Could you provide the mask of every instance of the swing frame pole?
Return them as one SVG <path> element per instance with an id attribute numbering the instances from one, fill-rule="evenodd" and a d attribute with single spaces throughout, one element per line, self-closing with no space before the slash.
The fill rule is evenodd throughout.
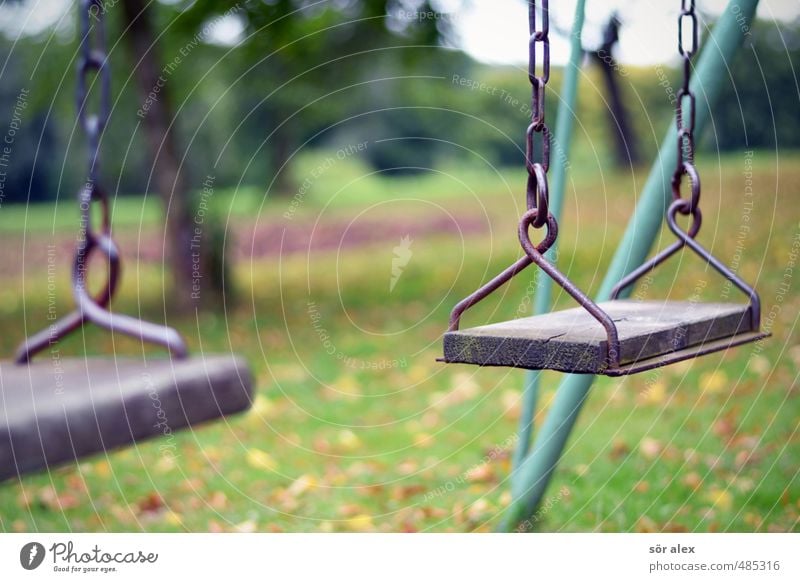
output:
<path id="1" fill-rule="evenodd" d="M 512 478 L 512 501 L 500 525 L 500 531 L 530 531 L 536 524 L 536 512 L 541 502 L 594 379 L 592 375 L 568 375 L 561 382 L 550 409 L 529 453 L 524 442 L 519 446 L 523 453 L 518 460 Z M 609 299 L 612 289 L 617 282 L 645 261 L 660 231 L 667 206 L 671 198 L 670 180 L 677 161 L 677 132 L 674 118 L 647 179 L 636 208 L 604 279 L 598 295 L 600 301 Z M 700 133 L 710 120 L 710 110 L 718 100 L 729 74 L 729 66 L 752 27 L 758 0 L 731 0 L 705 41 L 691 84 L 693 92 L 697 95 L 696 132 Z M 538 380 L 534 377 L 526 392 L 526 405 L 535 404 Z M 531 421 L 521 428 L 529 435 L 532 429 L 533 407 L 522 414 Z"/>

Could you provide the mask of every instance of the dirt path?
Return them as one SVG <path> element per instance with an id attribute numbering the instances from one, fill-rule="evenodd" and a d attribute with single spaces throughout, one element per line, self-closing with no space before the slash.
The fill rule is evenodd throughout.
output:
<path id="1" fill-rule="evenodd" d="M 440 215 L 425 217 L 400 217 L 384 220 L 364 218 L 356 221 L 337 219 L 315 224 L 313 220 L 287 222 L 283 219 L 255 222 L 243 225 L 235 232 L 229 231 L 228 236 L 233 238 L 233 259 L 239 261 L 308 252 L 317 253 L 339 249 L 348 250 L 383 242 L 395 245 L 406 235 L 413 240 L 438 235 L 458 238 L 488 231 L 486 218 L 478 215 L 453 215 L 447 216 Z M 47 270 L 47 264 L 55 264 L 59 270 L 71 263 L 75 245 L 75 233 L 60 233 L 54 237 L 48 236 L 0 235 L 0 271 L 5 278 L 17 277 L 24 271 L 29 275 Z M 124 263 L 130 264 L 138 259 L 144 263 L 157 264 L 163 261 L 162 238 L 158 231 L 148 230 L 141 233 L 126 231 L 117 234 L 115 238 L 121 250 Z"/>

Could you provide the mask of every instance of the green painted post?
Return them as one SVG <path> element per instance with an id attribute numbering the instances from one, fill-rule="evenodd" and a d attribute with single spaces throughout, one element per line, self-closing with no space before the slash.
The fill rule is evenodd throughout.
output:
<path id="1" fill-rule="evenodd" d="M 569 375 L 561 383 L 552 406 L 530 453 L 516 470 L 516 493 L 501 525 L 501 530 L 514 531 L 527 520 L 535 519 L 535 514 L 593 381 L 595 377 L 586 375 Z M 639 202 L 621 243 L 615 254 L 598 295 L 598 300 L 607 300 L 614 283 L 645 260 L 659 232 L 667 205 L 671 197 L 670 180 L 676 161 L 676 132 L 673 120 L 644 188 Z M 698 98 L 696 133 L 701 132 L 708 122 L 710 109 L 717 100 L 724 84 L 728 79 L 728 66 L 751 28 L 758 0 L 731 0 L 713 30 L 704 42 L 704 47 L 693 76 L 692 87 Z"/>
<path id="2" fill-rule="evenodd" d="M 565 68 L 561 91 L 561 101 L 558 108 L 554 136 L 555 163 L 551 164 L 549 209 L 556 219 L 560 219 L 563 203 L 567 169 L 575 116 L 575 109 L 578 81 L 578 75 L 584 53 L 581 41 L 581 36 L 584 20 L 585 0 L 579 0 L 576 5 L 575 14 L 570 39 L 570 55 L 568 64 Z M 512 465 L 518 468 L 529 452 L 534 424 L 534 417 L 537 404 L 540 376 L 540 372 L 528 372 L 525 377 L 522 408 L 518 431 L 519 439 Z M 550 310 L 552 291 L 552 279 L 541 275 L 537 280 L 537 286 L 534 298 L 533 314 L 541 314 Z M 548 252 L 546 256 L 552 260 L 558 251 L 555 244 Z M 512 476 L 512 489 L 516 481 Z"/>

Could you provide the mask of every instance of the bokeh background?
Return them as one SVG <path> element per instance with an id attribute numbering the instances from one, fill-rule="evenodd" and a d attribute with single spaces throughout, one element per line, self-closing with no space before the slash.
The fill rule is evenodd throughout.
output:
<path id="1" fill-rule="evenodd" d="M 250 2 L 108 0 L 102 4 L 112 76 L 113 109 L 103 138 L 101 176 L 113 203 L 114 235 L 124 254 L 124 280 L 114 309 L 179 327 L 195 354 L 231 352 L 245 356 L 257 377 L 252 411 L 162 439 L 0 485 L 0 531 L 489 531 L 510 502 L 511 450 L 517 445 L 523 372 L 439 365 L 441 337 L 452 305 L 521 255 L 515 227 L 525 205 L 524 138 L 530 116 L 525 2 L 477 0 L 278 0 Z M 723 95 L 698 143 L 698 165 L 703 176 L 704 229 L 699 240 L 761 291 L 769 341 L 636 377 L 597 381 L 534 523 L 540 531 L 797 531 L 800 517 L 798 442 L 800 347 L 796 327 L 800 300 L 793 277 L 800 242 L 800 114 L 800 15 L 795 1 L 763 1 L 742 50 L 728 65 Z M 0 341 L 7 356 L 26 334 L 43 327 L 52 301 L 62 313 L 70 309 L 69 271 L 78 229 L 77 191 L 85 179 L 85 142 L 76 121 L 77 4 L 67 0 L 4 0 L 0 9 L 0 131 L 9 147 L 0 190 Z M 559 265 L 584 289 L 595 292 L 628 221 L 672 115 L 681 76 L 675 43 L 678 2 L 588 0 L 583 59 L 560 237 Z M 669 262 L 641 292 L 643 297 L 685 297 L 701 279 L 707 300 L 725 298 L 726 290 L 697 260 Z M 466 317 L 472 325 L 528 315 L 534 273 L 526 273 Z M 552 3 L 553 71 L 548 88 L 547 119 L 555 120 L 575 2 Z M 64 355 L 142 353 L 137 343 L 89 327 L 61 345 Z M 204 228 L 200 266 L 177 232 L 200 219 Z M 701 45 L 726 3 L 700 1 Z M 537 424 L 546 413 L 560 375 L 546 373 Z M 193 269 L 201 269 L 201 294 L 192 297 Z"/>

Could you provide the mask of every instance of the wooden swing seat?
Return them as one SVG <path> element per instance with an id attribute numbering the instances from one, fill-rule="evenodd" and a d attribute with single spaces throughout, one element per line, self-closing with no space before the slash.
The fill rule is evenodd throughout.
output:
<path id="1" fill-rule="evenodd" d="M 652 301 L 614 300 L 598 304 L 616 323 L 620 345 L 620 365 L 614 368 L 607 365 L 607 338 L 605 330 L 586 310 L 580 307 L 483 326 L 448 332 L 444 336 L 444 362 L 461 363 L 483 366 L 497 366 L 616 376 L 626 375 L 666 365 L 760 339 L 769 335 L 752 328 L 749 305 L 732 303 L 703 303 L 680 301 Z"/>
<path id="2" fill-rule="evenodd" d="M 159 358 L 147 359 L 110 359 L 102 358 L 46 359 L 22 365 L 8 361 L 0 362 L 0 480 L 15 478 L 29 472 L 46 470 L 92 455 L 153 437 L 167 435 L 176 430 L 247 409 L 251 405 L 252 378 L 243 359 L 229 356 L 207 356 L 182 359 Z"/>

